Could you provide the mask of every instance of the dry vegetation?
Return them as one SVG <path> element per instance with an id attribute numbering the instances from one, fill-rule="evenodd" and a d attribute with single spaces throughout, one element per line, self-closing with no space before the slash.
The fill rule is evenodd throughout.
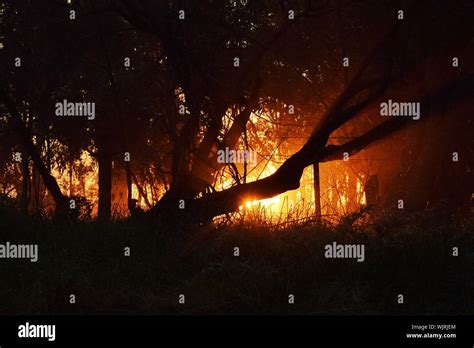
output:
<path id="1" fill-rule="evenodd" d="M 39 262 L 5 260 L 0 270 L 0 277 L 7 286 L 0 287 L 1 314 L 216 314 L 220 313 L 261 314 L 466 314 L 474 312 L 472 300 L 474 263 L 474 220 L 442 216 L 442 207 L 415 214 L 388 211 L 375 216 L 363 211 L 344 217 L 339 224 L 317 223 L 310 221 L 292 225 L 263 224 L 264 219 L 195 229 L 183 222 L 172 225 L 139 223 L 132 221 L 104 224 L 89 222 L 62 225 L 28 219 L 3 205 L 0 211 L 0 227 L 4 240 L 39 244 Z M 324 245 L 333 242 L 365 243 L 366 261 L 324 259 Z M 398 293 L 405 294 L 405 304 L 398 305 L 395 298 Z M 186 305 L 178 305 L 178 294 L 186 294 Z M 453 246 L 460 246 L 459 257 L 453 257 L 451 251 Z M 70 293 L 76 294 L 77 304 L 71 305 L 68 301 Z M 131 257 L 124 257 L 124 246 L 131 246 Z M 288 305 L 289 293 L 295 294 L 295 305 Z M 240 247 L 240 257 L 233 257 L 234 246 Z"/>

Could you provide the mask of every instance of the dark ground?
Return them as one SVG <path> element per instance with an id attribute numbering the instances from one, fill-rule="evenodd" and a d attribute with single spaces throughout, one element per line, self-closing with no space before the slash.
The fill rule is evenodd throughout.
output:
<path id="1" fill-rule="evenodd" d="M 319 226 L 309 223 L 277 228 L 244 224 L 222 227 L 203 227 L 198 230 L 183 226 L 148 225 L 135 222 L 117 222 L 107 225 L 94 222 L 57 225 L 47 222 L 37 222 L 2 206 L 0 210 L 0 243 L 39 243 L 39 259 L 36 264 L 26 260 L 0 259 L 0 314 L 474 314 L 474 219 L 443 218 L 436 209 L 418 213 L 387 212 L 375 218 L 375 222 L 351 222 L 350 216 L 337 226 Z M 324 245 L 334 242 L 365 244 L 365 262 L 359 263 L 352 259 L 324 259 Z M 186 304 L 178 304 L 178 294 L 186 294 Z M 405 304 L 397 304 L 397 294 L 404 294 Z M 288 304 L 289 293 L 295 294 L 295 305 Z M 69 294 L 76 294 L 76 304 L 69 304 Z M 124 257 L 125 246 L 131 247 L 131 257 Z M 453 246 L 459 247 L 459 257 L 452 256 Z M 240 257 L 233 256 L 235 246 L 240 247 Z"/>

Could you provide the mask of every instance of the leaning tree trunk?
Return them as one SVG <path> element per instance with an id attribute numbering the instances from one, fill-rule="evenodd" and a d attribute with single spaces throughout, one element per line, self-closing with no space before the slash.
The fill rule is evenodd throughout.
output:
<path id="1" fill-rule="evenodd" d="M 351 99 L 352 93 L 357 93 L 359 89 L 352 87 L 350 92 L 344 93 L 340 98 L 331 108 L 324 119 L 317 127 L 305 145 L 301 149 L 282 164 L 275 173 L 265 178 L 250 183 L 238 185 L 222 191 L 212 193 L 198 199 L 186 201 L 186 214 L 197 222 L 207 222 L 216 216 L 236 211 L 246 200 L 259 200 L 272 197 L 287 191 L 296 189 L 300 186 L 300 181 L 304 168 L 316 162 L 322 162 L 340 159 L 344 152 L 353 155 L 367 146 L 389 136 L 393 133 L 406 127 L 413 121 L 408 117 L 392 118 L 376 126 L 362 135 L 342 145 L 326 145 L 330 134 L 348 121 L 352 119 L 361 112 L 375 112 L 370 108 L 377 109 L 384 96 L 378 89 L 358 104 L 347 106 L 343 105 Z M 464 100 L 474 92 L 474 74 L 469 74 L 463 78 L 447 84 L 429 94 L 418 98 L 421 105 L 421 109 L 427 111 L 424 120 L 439 115 L 439 110 L 432 106 L 431 100 L 439 100 L 445 98 L 455 89 L 459 92 L 450 98 L 450 102 L 458 102 Z M 163 206 L 157 206 L 149 212 L 153 216 L 163 216 L 170 213 L 170 209 L 177 212 L 177 202 Z"/>
<path id="2" fill-rule="evenodd" d="M 16 107 L 14 102 L 5 90 L 0 90 L 0 97 L 10 114 L 11 118 L 10 119 L 13 130 L 17 133 L 22 147 L 27 151 L 26 155 L 30 157 L 41 176 L 42 179 L 45 186 L 52 197 L 56 205 L 56 216 L 63 216 L 67 208 L 67 197 L 63 195 L 59 186 L 55 178 L 51 176 L 48 169 L 43 162 L 39 153 L 34 144 L 30 133 L 23 123 L 21 116 Z"/>

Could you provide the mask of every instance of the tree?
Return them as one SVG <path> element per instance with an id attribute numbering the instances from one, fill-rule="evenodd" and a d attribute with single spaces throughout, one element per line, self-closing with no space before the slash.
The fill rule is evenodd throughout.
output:
<path id="1" fill-rule="evenodd" d="M 459 86 L 469 90 L 472 82 L 469 75 L 455 83 L 444 77 L 428 86 L 422 86 L 427 92 L 423 95 L 411 88 L 406 88 L 409 93 L 403 93 L 407 79 L 420 88 L 417 62 L 410 57 L 405 61 L 398 54 L 408 48 L 405 40 L 416 20 L 420 20 L 419 14 L 426 10 L 422 4 L 413 4 L 409 8 L 412 19 L 396 23 L 386 30 L 387 34 L 360 65 L 358 71 L 353 74 L 348 84 L 331 105 L 302 149 L 292 156 L 272 175 L 256 182 L 243 184 L 196 199 L 196 190 L 186 190 L 186 184 L 176 180 L 177 193 L 171 201 L 164 199 L 150 212 L 155 215 L 176 207 L 178 198 L 189 199 L 189 207 L 195 216 L 203 216 L 204 221 L 214 216 L 236 210 L 245 200 L 267 198 L 288 190 L 297 188 L 303 169 L 312 163 L 336 159 L 342 152 L 355 153 L 373 142 L 384 138 L 409 124 L 407 119 L 387 121 L 367 130 L 350 142 L 339 145 L 328 145 L 329 136 L 364 112 L 373 111 L 383 99 L 392 96 L 409 96 L 421 99 L 424 110 L 429 110 L 429 99 L 435 97 L 445 97 Z M 145 1 L 138 4 L 121 0 L 117 5 L 119 12 L 131 23 L 142 30 L 156 35 L 163 44 L 178 75 L 187 99 L 198 98 L 191 102 L 191 116 L 182 135 L 184 144 L 190 147 L 183 151 L 189 153 L 198 129 L 200 110 L 198 100 L 202 99 L 202 90 L 196 91 L 196 86 L 203 86 L 199 80 L 195 85 L 189 79 L 197 75 L 191 72 L 202 68 L 202 52 L 192 45 L 196 42 L 202 45 L 201 40 L 188 40 L 189 31 L 195 32 L 197 26 L 202 35 L 209 34 L 207 38 L 213 44 L 210 34 L 216 26 L 229 30 L 232 21 L 244 13 L 258 23 L 250 29 L 243 25 L 229 33 L 239 35 L 252 48 L 255 59 L 240 81 L 247 81 L 244 85 L 233 83 L 240 88 L 229 89 L 238 96 L 246 95 L 245 105 L 234 121 L 235 128 L 228 131 L 224 139 L 238 137 L 245 129 L 251 111 L 256 101 L 266 91 L 261 88 L 266 73 L 274 72 L 268 65 L 267 57 L 275 58 L 285 56 L 284 46 L 289 40 L 281 40 L 297 22 L 283 20 L 287 10 L 249 6 L 233 12 L 227 7 L 214 8 L 212 18 L 216 20 L 212 27 L 200 20 L 200 9 L 192 7 L 189 12 L 194 15 L 191 20 L 180 23 L 173 16 L 179 12 L 178 3 L 172 2 L 158 5 Z M 218 114 L 210 116 L 213 123 L 205 129 L 204 141 L 200 143 L 197 159 L 208 158 L 209 144 L 236 144 L 228 141 L 220 142 L 214 138 L 222 126 L 220 122 L 224 108 Z M 460 36 L 453 46 L 466 44 L 466 17 L 462 17 L 454 31 Z M 328 11 L 302 7 L 298 19 L 308 16 L 312 19 Z M 173 158 L 175 164 L 187 157 L 190 164 L 186 167 L 196 167 L 194 162 L 180 149 L 180 154 Z M 217 105 L 223 105 L 223 100 L 236 101 L 226 94 L 209 99 Z M 200 70 L 202 78 L 214 75 L 212 71 L 203 74 Z M 432 11 L 439 16 L 442 10 L 438 7 Z M 278 18 L 268 23 L 260 18 Z M 301 44 L 293 31 L 291 39 Z M 392 22 L 396 22 L 395 11 L 392 7 Z M 239 8 L 239 3 L 235 2 L 228 6 Z M 259 34 L 265 38 L 271 37 L 265 41 L 258 38 Z M 225 72 L 235 81 L 232 72 Z M 297 33 L 305 38 L 303 29 Z M 175 169 L 173 178 L 180 176 Z M 431 48 L 431 54 L 440 53 Z M 450 88 L 442 87 L 444 83 Z M 459 98 L 467 97 L 463 94 Z"/>
<path id="2" fill-rule="evenodd" d="M 58 207 L 64 202 L 64 195 L 48 167 L 50 150 L 58 158 L 68 158 L 71 174 L 72 162 L 84 150 L 97 157 L 99 164 L 99 215 L 106 220 L 110 217 L 111 178 L 119 174 L 111 166 L 116 162 L 125 175 L 128 210 L 135 213 L 134 186 L 150 210 L 148 215 L 155 218 L 180 213 L 179 202 L 186 201 L 185 213 L 193 215 L 198 221 L 208 221 L 217 215 L 234 211 L 247 200 L 267 198 L 298 187 L 303 170 L 308 166 L 339 159 L 344 152 L 351 156 L 361 151 L 376 151 L 368 145 L 394 138 L 395 132 L 414 123 L 410 118 L 381 118 L 379 105 L 388 99 L 415 100 L 421 103 L 424 115 L 421 122 L 439 117 L 441 105 L 433 105 L 432 98 L 444 98 L 446 104 L 464 108 L 466 91 L 470 91 L 472 67 L 467 63 L 459 70 L 447 64 L 446 51 L 456 52 L 464 63 L 470 61 L 464 50 L 469 40 L 470 6 L 463 3 L 426 7 L 424 3 L 413 2 L 404 8 L 407 15 L 402 21 L 396 16 L 398 9 L 393 3 L 375 1 L 323 3 L 275 1 L 265 2 L 201 2 L 105 0 L 44 5 L 7 3 L 2 26 L 6 32 L 7 63 L 13 59 L 16 51 L 31 47 L 23 56 L 41 58 L 31 71 L 21 70 L 21 79 L 11 65 L 6 69 L 1 98 L 8 115 L 9 129 L 15 130 Z M 248 177 L 251 167 L 218 162 L 217 152 L 228 148 L 256 149 L 262 161 L 272 161 L 275 153 L 291 154 L 273 174 L 251 182 Z M 72 96 L 79 100 L 95 100 L 100 107 L 98 119 L 93 122 L 78 121 L 72 131 L 69 123 L 50 118 L 51 103 Z M 216 192 L 217 183 L 227 170 L 233 174 L 233 187 Z M 308 139 L 298 141 L 299 150 L 292 154 L 293 148 L 286 140 L 288 131 Z M 81 15 L 73 22 L 63 20 L 71 8 Z M 254 120 L 265 117 L 269 128 L 262 132 L 262 126 Z M 427 161 L 427 166 L 419 169 L 419 178 L 424 178 L 430 165 Z M 124 57 L 132 58 L 132 67 L 124 66 Z M 437 67 L 438 74 L 426 78 L 433 67 Z M 43 88 L 31 88 L 31 77 Z M 467 193 L 457 188 L 456 197 L 465 197 Z M 380 201 L 390 205 L 391 197 L 386 195 Z M 131 162 L 122 160 L 125 153 L 131 154 Z M 398 187 L 411 178 L 399 178 Z M 466 136 L 459 148 L 466 149 Z M 25 183 L 31 174 L 24 170 Z M 146 192 L 153 191 L 153 203 Z M 59 145 L 51 149 L 51 139 Z M 469 172 L 469 164 L 460 170 Z M 413 193 L 419 186 L 413 181 Z M 50 42 L 52 35 L 59 41 Z"/>

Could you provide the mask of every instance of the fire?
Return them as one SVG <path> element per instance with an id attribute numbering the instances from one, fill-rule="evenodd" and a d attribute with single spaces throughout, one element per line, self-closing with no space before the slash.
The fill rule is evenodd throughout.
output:
<path id="1" fill-rule="evenodd" d="M 234 149 L 242 151 L 252 151 L 256 153 L 255 160 L 249 163 L 236 163 L 233 167 L 225 166 L 216 173 L 215 191 L 221 191 L 236 185 L 252 182 L 269 176 L 276 172 L 283 162 L 303 145 L 304 139 L 299 141 L 299 137 L 291 138 L 292 133 L 285 134 L 288 141 L 282 141 L 280 137 L 274 135 L 282 131 L 261 116 L 252 113 L 251 118 L 254 129 L 253 136 L 249 136 L 247 144 L 241 139 Z M 320 205 L 317 212 L 327 216 L 338 216 L 352 211 L 366 204 L 365 183 L 365 175 L 356 167 L 351 167 L 343 161 L 320 164 Z M 299 188 L 270 198 L 259 200 L 249 196 L 241 202 L 238 214 L 264 216 L 266 220 L 297 219 L 304 217 L 314 217 L 316 210 L 314 194 L 314 181 L 313 166 L 304 169 Z M 81 159 L 69 164 L 62 170 L 53 165 L 52 174 L 57 180 L 63 192 L 85 196 L 94 206 L 93 214 L 97 213 L 98 193 L 98 167 L 95 158 L 83 150 Z M 157 187 L 150 183 L 133 181 L 131 195 L 142 209 L 146 210 L 156 202 L 164 191 L 164 187 Z M 127 212 L 127 187 L 121 167 L 115 169 L 116 175 L 113 180 L 112 204 L 115 210 Z M 231 126 L 233 120 L 229 113 L 225 119 L 227 129 Z M 69 176 L 71 168 L 74 175 Z"/>
<path id="2" fill-rule="evenodd" d="M 258 200 L 249 200 L 245 202 L 245 207 L 249 209 L 253 209 L 251 208 L 257 206 L 264 207 L 277 207 L 278 203 L 280 203 L 280 197 L 279 195 L 274 197 L 266 199 Z"/>

